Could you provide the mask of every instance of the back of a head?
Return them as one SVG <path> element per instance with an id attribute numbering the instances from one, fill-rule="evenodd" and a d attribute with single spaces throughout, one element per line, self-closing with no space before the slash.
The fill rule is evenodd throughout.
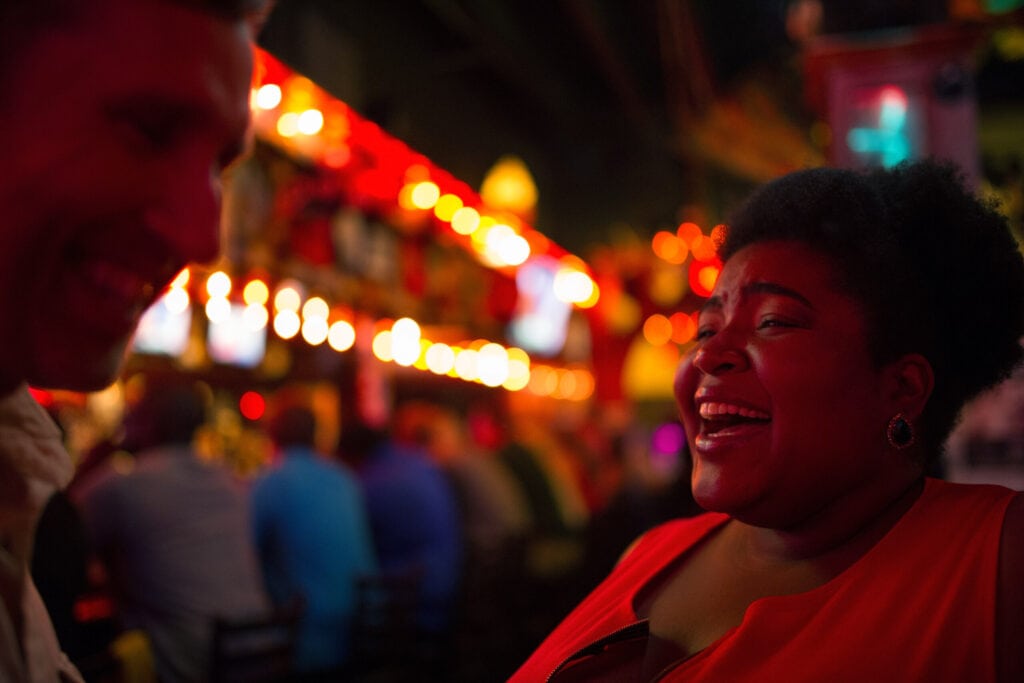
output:
<path id="1" fill-rule="evenodd" d="M 143 445 L 180 445 L 190 443 L 196 431 L 206 421 L 207 394 L 202 384 L 186 377 L 147 377 L 144 395 L 132 410 L 130 418 L 143 435 L 140 439 Z"/>
<path id="2" fill-rule="evenodd" d="M 278 407 L 271 417 L 268 427 L 268 435 L 279 448 L 297 447 L 314 448 L 316 441 L 316 418 L 312 409 L 303 403 L 294 402 Z"/>
<path id="3" fill-rule="evenodd" d="M 1024 261 L 1006 222 L 994 207 L 976 198 L 955 168 L 942 162 L 924 161 L 868 172 L 823 168 L 794 173 L 767 184 L 752 196 L 733 217 L 720 252 L 724 260 L 746 246 L 763 241 L 796 241 L 829 256 L 838 274 L 837 286 L 862 304 L 868 327 L 870 353 L 879 366 L 909 352 L 924 354 L 934 369 L 935 387 L 923 417 L 923 434 L 933 453 L 948 434 L 964 402 L 1005 377 L 1022 358 L 1021 338 L 1024 333 Z"/>

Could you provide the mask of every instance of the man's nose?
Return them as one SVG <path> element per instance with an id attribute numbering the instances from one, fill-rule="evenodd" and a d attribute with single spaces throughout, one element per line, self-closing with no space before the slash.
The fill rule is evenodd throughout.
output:
<path id="1" fill-rule="evenodd" d="M 150 225 L 167 243 L 178 258 L 185 262 L 198 263 L 207 263 L 216 259 L 220 252 L 221 188 L 219 173 L 208 167 L 204 170 L 193 168 L 180 170 L 165 187 L 158 205 L 151 209 L 149 219 Z"/>

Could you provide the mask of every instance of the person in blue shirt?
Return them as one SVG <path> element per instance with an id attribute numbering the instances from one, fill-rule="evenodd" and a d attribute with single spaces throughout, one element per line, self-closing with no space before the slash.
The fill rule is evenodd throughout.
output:
<path id="1" fill-rule="evenodd" d="M 352 618 L 356 603 L 357 579 L 376 573 L 377 564 L 362 492 L 348 467 L 316 450 L 316 417 L 309 405 L 292 396 L 276 409 L 269 420 L 268 433 L 281 455 L 279 463 L 256 480 L 252 492 L 254 533 L 268 593 L 277 605 L 300 599 L 304 607 L 295 659 L 296 668 L 304 673 L 334 670 L 344 665 L 349 656 Z"/>

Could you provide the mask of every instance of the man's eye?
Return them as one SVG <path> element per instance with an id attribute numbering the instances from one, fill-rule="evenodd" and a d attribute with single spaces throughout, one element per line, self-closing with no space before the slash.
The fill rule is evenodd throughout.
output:
<path id="1" fill-rule="evenodd" d="M 715 334 L 715 329 L 711 327 L 706 326 L 702 327 L 699 327 L 695 336 L 696 341 L 702 341 L 707 339 L 711 337 Z"/>
<path id="2" fill-rule="evenodd" d="M 775 317 L 766 317 L 761 319 L 758 325 L 758 329 L 777 328 L 785 328 L 794 327 L 794 325 L 788 321 Z"/>
<path id="3" fill-rule="evenodd" d="M 132 121 L 132 126 L 143 143 L 155 150 L 162 150 L 171 146 L 174 142 L 179 128 L 171 119 L 147 119 L 143 118 Z"/>

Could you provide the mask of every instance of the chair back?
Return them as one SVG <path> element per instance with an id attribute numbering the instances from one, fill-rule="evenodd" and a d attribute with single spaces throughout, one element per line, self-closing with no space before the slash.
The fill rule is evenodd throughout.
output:
<path id="1" fill-rule="evenodd" d="M 294 653 L 303 606 L 299 601 L 276 609 L 268 615 L 242 619 L 215 619 L 213 626 L 210 679 L 211 683 L 286 683 L 292 680 Z"/>

